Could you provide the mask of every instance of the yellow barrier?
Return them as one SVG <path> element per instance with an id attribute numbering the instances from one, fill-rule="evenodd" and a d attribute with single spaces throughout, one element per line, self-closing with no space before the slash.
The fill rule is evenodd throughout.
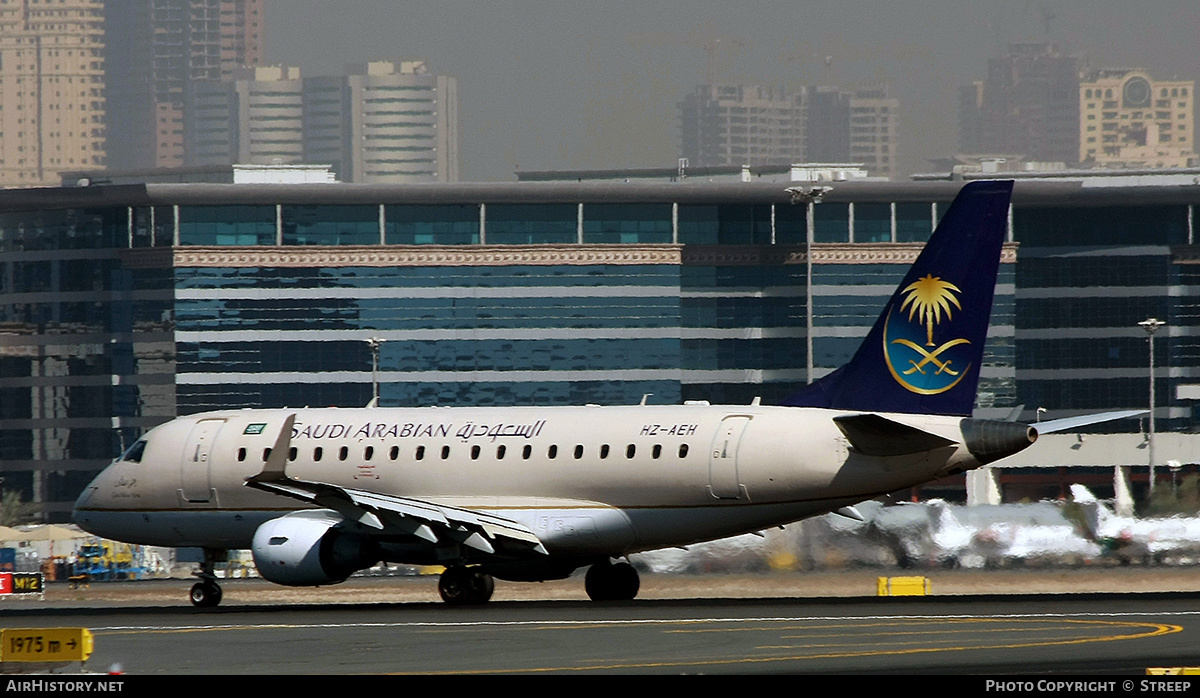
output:
<path id="1" fill-rule="evenodd" d="M 1146 675 L 1200 675 L 1200 667 L 1150 667 L 1146 669 Z"/>
<path id="2" fill-rule="evenodd" d="M 927 577 L 913 576 L 909 577 L 877 577 L 877 596 L 922 596 L 930 593 L 930 581 Z"/>
<path id="3" fill-rule="evenodd" d="M 83 628 L 47 628 L 13 629 L 0 629 L 0 662 L 60 662 L 85 661 L 93 651 L 93 636 L 89 629 Z"/>

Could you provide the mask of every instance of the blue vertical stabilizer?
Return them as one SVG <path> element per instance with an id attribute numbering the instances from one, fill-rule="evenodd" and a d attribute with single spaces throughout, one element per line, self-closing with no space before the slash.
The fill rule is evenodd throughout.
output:
<path id="1" fill-rule="evenodd" d="M 881 412 L 957 415 L 970 415 L 973 408 L 999 264 L 1000 250 L 1005 237 L 1013 183 L 1009 181 L 980 181 L 964 186 L 850 362 L 789 397 L 783 405 Z"/>

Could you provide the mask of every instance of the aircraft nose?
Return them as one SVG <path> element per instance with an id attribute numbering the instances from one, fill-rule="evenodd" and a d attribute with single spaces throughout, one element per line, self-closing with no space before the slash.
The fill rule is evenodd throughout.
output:
<path id="1" fill-rule="evenodd" d="M 99 534 L 94 529 L 92 513 L 98 506 L 103 504 L 102 497 L 99 493 L 110 473 L 112 466 L 110 466 L 99 473 L 84 489 L 77 498 L 73 506 L 71 518 L 74 523 L 89 532 Z"/>
<path id="2" fill-rule="evenodd" d="M 73 506 L 72 515 L 72 519 L 78 522 L 78 518 L 80 514 L 80 509 L 88 504 L 98 489 L 97 485 L 93 482 L 87 485 L 83 491 L 77 498 Z"/>

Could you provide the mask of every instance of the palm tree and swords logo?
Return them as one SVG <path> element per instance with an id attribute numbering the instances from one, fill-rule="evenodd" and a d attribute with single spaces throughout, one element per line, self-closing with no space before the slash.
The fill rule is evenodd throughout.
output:
<path id="1" fill-rule="evenodd" d="M 954 338 L 939 344 L 934 337 L 936 327 L 944 321 L 951 321 L 955 310 L 961 311 L 962 307 L 956 295 L 963 292 L 952 282 L 927 274 L 902 289 L 903 301 L 889 315 L 884 328 L 883 349 L 888 368 L 895 380 L 908 390 L 922 395 L 934 395 L 950 390 L 966 375 L 970 367 L 969 356 L 958 356 L 954 348 L 970 344 L 966 338 Z"/>

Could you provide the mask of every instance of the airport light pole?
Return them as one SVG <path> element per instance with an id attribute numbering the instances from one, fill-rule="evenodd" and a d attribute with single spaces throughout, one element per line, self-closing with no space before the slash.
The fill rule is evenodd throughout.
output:
<path id="1" fill-rule="evenodd" d="M 372 407 L 378 407 L 379 392 L 378 369 L 380 350 L 381 345 L 388 340 L 373 336 L 365 340 L 372 352 L 372 381 L 373 397 L 371 403 Z"/>
<path id="2" fill-rule="evenodd" d="M 815 222 L 813 205 L 821 202 L 822 197 L 833 188 L 826 186 L 797 186 L 785 188 L 785 192 L 789 194 L 792 205 L 803 204 L 806 209 L 806 244 L 805 248 L 806 274 L 805 304 L 806 308 L 805 334 L 806 340 L 806 382 L 811 383 L 815 380 L 814 371 L 814 357 L 813 331 L 814 325 L 813 300 L 813 253 Z"/>
<path id="3" fill-rule="evenodd" d="M 1138 323 L 1147 332 L 1149 351 L 1149 412 L 1148 435 L 1149 495 L 1153 497 L 1155 486 L 1155 462 L 1154 449 L 1155 427 L 1155 394 L 1154 335 L 1157 330 L 1167 323 L 1152 317 Z"/>

